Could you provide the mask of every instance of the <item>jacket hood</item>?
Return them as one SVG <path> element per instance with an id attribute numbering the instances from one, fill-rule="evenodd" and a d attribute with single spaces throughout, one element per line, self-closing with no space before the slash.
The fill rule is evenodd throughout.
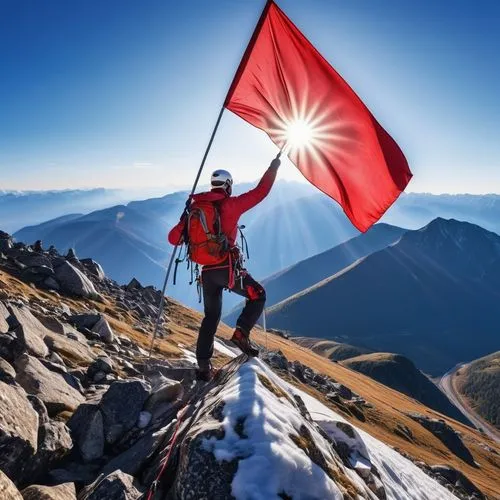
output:
<path id="1" fill-rule="evenodd" d="M 196 194 L 192 196 L 192 200 L 196 202 L 204 201 L 208 201 L 210 202 L 222 200 L 229 197 L 227 193 L 222 189 L 218 189 L 210 191 Z"/>

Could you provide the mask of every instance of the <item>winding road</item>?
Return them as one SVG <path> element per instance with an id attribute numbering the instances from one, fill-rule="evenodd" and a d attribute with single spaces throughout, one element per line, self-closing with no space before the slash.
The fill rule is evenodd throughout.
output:
<path id="1" fill-rule="evenodd" d="M 451 401 L 475 426 L 489 437 L 498 443 L 500 443 L 500 432 L 492 426 L 487 423 L 479 416 L 471 410 L 461 396 L 455 389 L 453 382 L 453 378 L 458 370 L 466 364 L 460 363 L 443 375 L 438 384 L 442 392 L 444 392 Z"/>

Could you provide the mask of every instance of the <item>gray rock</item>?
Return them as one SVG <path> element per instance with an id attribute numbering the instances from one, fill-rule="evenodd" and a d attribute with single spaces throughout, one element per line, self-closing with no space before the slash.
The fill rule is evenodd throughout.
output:
<path id="1" fill-rule="evenodd" d="M 141 284 L 136 278 L 132 278 L 131 280 L 125 288 L 126 288 L 126 290 L 130 292 L 138 290 L 142 290 L 142 288 L 143 288 Z"/>
<path id="2" fill-rule="evenodd" d="M 31 252 L 27 252 L 18 256 L 17 260 L 22 263 L 29 268 L 30 267 L 42 267 L 49 268 L 53 274 L 52 267 L 52 263 L 49 257 L 39 253 Z"/>
<path id="3" fill-rule="evenodd" d="M 82 313 L 84 314 L 79 314 L 71 316 L 69 320 L 77 329 L 82 330 L 86 329 L 91 330 L 101 317 L 101 315 L 97 313 Z"/>
<path id="4" fill-rule="evenodd" d="M 6 306 L 1 302 L 0 303 L 0 333 L 4 333 L 8 331 L 9 330 L 9 326 L 7 322 L 7 318 L 11 315 L 10 314 Z"/>
<path id="5" fill-rule="evenodd" d="M 5 500 L 24 500 L 21 494 L 14 484 L 4 472 L 0 468 L 0 499 Z"/>
<path id="6" fill-rule="evenodd" d="M 93 483 L 82 490 L 79 496 L 79 500 L 137 500 L 141 497 L 142 493 L 134 483 L 133 477 L 120 471 L 116 471 L 106 476 L 102 475 Z"/>
<path id="7" fill-rule="evenodd" d="M 94 383 L 98 384 L 103 382 L 106 380 L 107 376 L 103 371 L 99 371 L 95 373 L 92 378 Z"/>
<path id="8" fill-rule="evenodd" d="M 52 350 L 57 352 L 70 366 L 87 365 L 91 363 L 95 357 L 94 353 L 88 345 L 86 341 L 83 343 L 77 340 L 72 339 L 56 333 L 48 332 L 43 339 L 46 345 Z"/>
<path id="9" fill-rule="evenodd" d="M 135 425 L 145 402 L 149 395 L 149 387 L 144 381 L 139 380 L 114 381 L 101 399 L 100 406 L 104 419 L 105 438 L 108 443 L 112 444 L 118 440 L 121 436 Z"/>
<path id="10" fill-rule="evenodd" d="M 281 370 L 287 371 L 289 363 L 287 359 L 281 351 L 271 351 L 265 354 L 264 360 L 272 367 Z"/>
<path id="11" fill-rule="evenodd" d="M 22 498 L 25 500 L 77 500 L 76 491 L 74 483 L 70 482 L 54 486 L 32 485 L 22 490 Z"/>
<path id="12" fill-rule="evenodd" d="M 79 270 L 68 261 L 62 261 L 55 268 L 55 275 L 62 291 L 75 296 L 89 298 L 96 298 L 99 296 L 92 282 Z"/>
<path id="13" fill-rule="evenodd" d="M 334 383 L 330 384 L 332 385 L 337 393 L 344 399 L 350 400 L 353 396 L 353 394 L 351 390 L 342 384 L 338 383 Z"/>
<path id="14" fill-rule="evenodd" d="M 161 445 L 165 444 L 165 440 L 169 428 L 165 428 L 155 433 L 149 432 L 135 443 L 134 445 L 121 454 L 109 461 L 102 469 L 101 473 L 107 475 L 114 471 L 120 470 L 125 473 L 133 476 L 137 475 L 150 458 L 154 455 Z"/>
<path id="15" fill-rule="evenodd" d="M 68 482 L 88 484 L 92 483 L 96 478 L 100 467 L 93 464 L 69 463 L 66 468 L 52 469 L 49 473 L 49 477 L 51 478 L 51 482 L 55 484 L 68 483 Z"/>
<path id="16" fill-rule="evenodd" d="M 95 278 L 100 281 L 104 280 L 106 276 L 105 275 L 104 271 L 100 264 L 91 259 L 82 259 L 80 262 L 84 267 L 86 271 L 92 275 Z"/>
<path id="17" fill-rule="evenodd" d="M 28 393 L 27 397 L 33 408 L 37 413 L 39 418 L 38 422 L 40 426 L 49 422 L 49 417 L 47 409 L 42 400 L 36 396 Z"/>
<path id="18" fill-rule="evenodd" d="M 111 359 L 107 357 L 100 356 L 93 361 L 89 366 L 87 370 L 87 375 L 89 379 L 93 379 L 98 372 L 102 372 L 105 374 L 113 373 L 114 365 Z"/>
<path id="19" fill-rule="evenodd" d="M 21 273 L 21 278 L 24 282 L 31 283 L 38 285 L 42 284 L 46 280 L 53 278 L 54 273 L 53 269 L 46 266 L 42 266 L 38 267 L 31 267 L 24 269 Z"/>
<path id="20" fill-rule="evenodd" d="M 25 353 L 16 360 L 15 365 L 17 373 L 16 380 L 28 393 L 36 395 L 44 402 L 50 415 L 55 415 L 60 412 L 65 410 L 74 411 L 80 404 L 84 402 L 84 397 L 76 390 L 67 384 L 65 380 L 60 374 L 52 372 L 42 365 L 40 361 Z"/>
<path id="21" fill-rule="evenodd" d="M 29 482 L 38 482 L 45 476 L 48 470 L 69 453 L 73 446 L 72 440 L 69 433 L 69 430 L 63 422 L 55 421 L 50 421 L 39 427 L 37 452 L 29 464 Z"/>
<path id="22" fill-rule="evenodd" d="M 18 307 L 11 305 L 8 307 L 10 314 L 8 321 L 11 330 L 13 330 L 19 340 L 25 347 L 28 353 L 41 357 L 46 357 L 50 353 L 42 338 L 49 332 L 44 326 L 31 312 L 27 307 Z"/>
<path id="23" fill-rule="evenodd" d="M 107 343 L 112 343 L 114 339 L 114 333 L 105 317 L 101 316 L 97 323 L 93 326 L 92 331 L 98 334 L 101 340 Z"/>
<path id="24" fill-rule="evenodd" d="M 50 276 L 43 280 L 43 286 L 49 289 L 50 290 L 59 291 L 60 289 L 59 283 L 56 281 L 54 277 Z"/>
<path id="25" fill-rule="evenodd" d="M 150 396 L 148 398 L 144 407 L 148 411 L 152 412 L 156 405 L 162 403 L 169 402 L 182 397 L 184 391 L 182 384 L 178 381 L 172 380 L 160 375 L 154 379 L 153 385 Z"/>
<path id="26" fill-rule="evenodd" d="M 12 332 L 0 333 L 0 357 L 10 362 L 12 362 L 20 355 L 26 350 L 26 346 L 22 338 L 22 334 L 17 335 L 15 331 Z"/>
<path id="27" fill-rule="evenodd" d="M 28 400 L 25 392 L 20 388 L 0 382 L 0 470 L 4 471 L 14 482 L 21 481 L 25 475 L 26 465 L 35 453 L 37 449 L 38 421 L 38 415 Z"/>
<path id="28" fill-rule="evenodd" d="M 15 370 L 9 362 L 4 359 L 0 357 L 0 381 L 11 384 L 15 382 L 16 373 Z"/>
<path id="29" fill-rule="evenodd" d="M 434 419 L 420 414 L 413 413 L 408 415 L 414 420 L 418 422 L 443 442 L 443 443 L 450 451 L 470 465 L 475 465 L 474 459 L 471 453 L 465 445 L 457 432 L 443 420 Z"/>
<path id="30" fill-rule="evenodd" d="M 61 365 L 61 366 L 65 367 L 65 364 L 63 359 L 55 352 L 51 352 L 48 359 L 50 362 Z"/>
<path id="31" fill-rule="evenodd" d="M 80 333 L 71 325 L 56 318 L 52 316 L 43 315 L 38 317 L 41 323 L 50 331 L 58 334 L 72 339 L 86 345 L 87 341 L 85 335 Z"/>
<path id="32" fill-rule="evenodd" d="M 445 484 L 451 485 L 455 488 L 457 488 L 470 497 L 474 495 L 474 498 L 482 499 L 486 498 L 479 489 L 460 471 L 448 465 L 434 465 L 429 467 L 433 473 L 445 479 Z"/>
<path id="33" fill-rule="evenodd" d="M 93 404 L 84 403 L 80 405 L 67 424 L 70 429 L 75 443 L 84 461 L 89 462 L 101 458 L 104 452 L 104 432 L 103 419 L 97 403 Z"/>

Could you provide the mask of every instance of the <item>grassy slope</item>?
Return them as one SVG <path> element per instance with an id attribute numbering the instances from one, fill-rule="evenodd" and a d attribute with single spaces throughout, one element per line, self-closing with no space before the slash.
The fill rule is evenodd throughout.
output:
<path id="1" fill-rule="evenodd" d="M 374 406 L 365 412 L 365 422 L 345 413 L 347 419 L 387 444 L 403 451 L 416 459 L 431 464 L 447 463 L 462 471 L 483 491 L 494 498 L 499 490 L 500 464 L 500 446 L 468 427 L 427 408 L 416 401 L 340 364 L 332 362 L 306 348 L 299 346 L 293 342 L 273 335 L 266 336 L 261 330 L 255 330 L 254 339 L 262 345 L 268 345 L 268 349 L 280 349 L 290 361 L 297 360 L 333 378 L 349 387 Z M 200 314 L 177 303 L 169 301 L 169 320 L 167 325 L 171 333 L 167 338 L 157 340 L 153 356 L 161 358 L 172 358 L 181 355 L 177 343 L 191 346 L 195 345 L 197 332 L 201 319 Z M 417 423 L 404 414 L 408 412 L 418 412 L 443 419 L 461 433 L 466 445 L 473 454 L 479 468 L 470 467 L 455 456 L 436 438 Z M 86 300 L 75 300 L 64 298 L 64 302 L 76 311 L 92 308 L 98 309 L 106 313 L 116 333 L 134 338 L 145 348 L 149 347 L 150 337 L 131 328 L 138 320 L 131 312 L 120 310 L 110 298 L 104 304 Z M 32 302 L 60 302 L 60 298 L 53 294 L 36 290 L 0 271 L 0 299 L 5 291 L 9 297 L 23 297 Z M 310 388 L 300 387 L 337 412 L 339 408 L 325 400 L 321 394 Z M 406 426 L 413 435 L 413 441 L 409 441 L 397 434 L 397 427 Z M 217 334 L 228 340 L 233 330 L 222 323 Z M 220 365 L 228 359 L 217 353 L 215 363 Z M 487 445 L 498 453 L 489 452 L 482 447 Z"/>
<path id="2" fill-rule="evenodd" d="M 455 387 L 466 399 L 472 409 L 498 429 L 500 429 L 500 351 L 476 360 L 461 368 L 457 374 L 454 383 Z"/>

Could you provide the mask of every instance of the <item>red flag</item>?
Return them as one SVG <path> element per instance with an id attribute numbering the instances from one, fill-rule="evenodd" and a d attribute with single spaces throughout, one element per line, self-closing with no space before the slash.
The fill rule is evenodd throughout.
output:
<path id="1" fill-rule="evenodd" d="M 265 131 L 274 143 L 281 148 L 288 142 L 291 147 L 288 156 L 306 178 L 314 185 L 338 202 L 354 225 L 361 231 L 365 231 L 380 218 L 405 188 L 412 176 L 405 158 L 397 144 L 381 126 L 356 94 L 272 0 L 266 6 L 239 67 L 226 98 L 225 107 L 253 125 Z"/>

